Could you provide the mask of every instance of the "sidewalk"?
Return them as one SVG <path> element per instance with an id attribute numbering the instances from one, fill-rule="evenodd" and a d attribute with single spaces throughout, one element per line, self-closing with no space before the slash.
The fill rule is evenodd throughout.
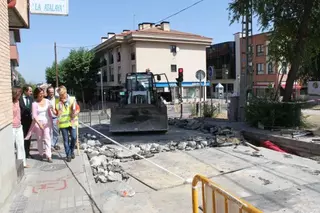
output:
<path id="1" fill-rule="evenodd" d="M 4 206 L 0 211 L 2 213 L 37 213 L 44 212 L 48 213 L 79 212 L 97 212 L 89 196 L 90 190 L 86 174 L 86 169 L 83 164 L 83 160 L 84 155 L 81 154 L 69 163 L 64 162 L 64 158 L 65 154 L 63 149 L 58 152 L 53 152 L 53 163 L 39 160 L 38 152 L 35 147 L 37 143 L 33 142 L 33 148 L 31 153 L 36 158 L 32 159 L 28 159 L 27 162 L 32 168 L 25 169 L 25 174 L 21 181 L 9 198 Z"/>

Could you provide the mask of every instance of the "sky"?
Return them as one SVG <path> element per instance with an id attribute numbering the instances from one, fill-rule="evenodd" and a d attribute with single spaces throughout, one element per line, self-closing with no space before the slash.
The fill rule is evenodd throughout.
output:
<path id="1" fill-rule="evenodd" d="M 67 57 L 71 47 L 76 47 L 87 46 L 91 48 L 100 43 L 102 36 L 106 36 L 108 32 L 118 33 L 125 29 L 137 29 L 139 23 L 144 22 L 157 22 L 198 1 L 199 0 L 164 0 L 160 1 L 140 0 L 124 0 L 120 1 L 100 0 L 69 0 L 69 16 L 40 15 L 30 14 L 30 29 L 24 29 L 20 31 L 21 35 L 21 42 L 18 46 L 20 61 L 18 70 L 28 82 L 36 83 L 45 82 L 45 71 L 46 67 L 51 66 L 54 60 L 54 42 L 57 43 L 58 60 Z M 233 34 L 241 31 L 241 24 L 235 24 L 229 26 L 228 12 L 227 9 L 230 0 L 204 0 L 204 1 L 189 9 L 165 21 L 170 21 L 171 29 L 186 32 L 193 33 L 213 38 L 213 43 L 218 43 L 235 40 Z M 258 28 L 254 23 L 253 30 L 254 33 L 258 32 Z"/>

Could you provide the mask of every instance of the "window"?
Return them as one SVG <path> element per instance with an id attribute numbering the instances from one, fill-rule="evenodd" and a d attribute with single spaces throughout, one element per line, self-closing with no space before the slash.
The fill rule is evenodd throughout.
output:
<path id="1" fill-rule="evenodd" d="M 264 88 L 256 88 L 256 96 L 261 97 L 265 97 L 266 93 L 266 89 Z"/>
<path id="2" fill-rule="evenodd" d="M 257 56 L 261 56 L 264 55 L 264 49 L 263 45 L 259 44 L 261 45 L 256 45 L 256 54 Z"/>
<path id="3" fill-rule="evenodd" d="M 177 65 L 172 64 L 171 67 L 171 72 L 177 72 Z"/>
<path id="4" fill-rule="evenodd" d="M 117 62 L 120 62 L 121 60 L 121 53 L 119 51 L 117 54 Z"/>
<path id="5" fill-rule="evenodd" d="M 103 82 L 107 82 L 108 78 L 107 77 L 107 71 L 103 71 Z"/>
<path id="6" fill-rule="evenodd" d="M 135 60 L 136 59 L 135 52 L 132 52 L 131 55 L 131 60 Z"/>
<path id="7" fill-rule="evenodd" d="M 114 82 L 114 70 L 112 66 L 111 68 L 111 80 L 110 78 L 111 82 Z"/>
<path id="8" fill-rule="evenodd" d="M 118 83 L 121 84 L 121 66 L 118 66 L 118 74 L 117 79 L 118 77 Z"/>
<path id="9" fill-rule="evenodd" d="M 110 64 L 113 64 L 114 62 L 114 58 L 112 52 L 109 53 L 109 58 Z"/>
<path id="10" fill-rule="evenodd" d="M 260 63 L 259 63 L 257 64 L 256 65 L 257 75 L 265 74 L 264 73 L 264 64 Z"/>
<path id="11" fill-rule="evenodd" d="M 270 61 L 270 63 L 268 63 L 268 74 L 273 74 L 273 65 Z"/>
<path id="12" fill-rule="evenodd" d="M 170 48 L 171 53 L 176 53 L 177 52 L 177 48 L 176 45 L 171 45 Z"/>

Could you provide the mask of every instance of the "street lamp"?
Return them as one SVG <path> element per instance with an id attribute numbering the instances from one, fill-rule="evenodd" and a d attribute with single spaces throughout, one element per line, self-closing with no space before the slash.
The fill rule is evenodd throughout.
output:
<path id="1" fill-rule="evenodd" d="M 103 110 L 104 102 L 104 98 L 103 83 L 103 73 L 101 69 L 100 70 L 98 73 L 100 75 L 100 79 L 101 93 L 101 98 L 102 106 L 101 110 Z"/>
<path id="2" fill-rule="evenodd" d="M 223 66 L 225 70 L 226 80 L 228 80 L 228 71 L 227 66 L 225 63 Z M 226 103 L 228 103 L 228 82 L 226 82 Z"/>

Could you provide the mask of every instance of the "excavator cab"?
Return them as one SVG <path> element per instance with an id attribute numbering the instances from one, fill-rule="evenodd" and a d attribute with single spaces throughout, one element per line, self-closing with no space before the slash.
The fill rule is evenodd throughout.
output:
<path id="1" fill-rule="evenodd" d="M 155 75 L 152 72 L 148 71 L 147 72 L 129 73 L 126 76 L 126 83 L 124 91 L 120 92 L 121 99 L 118 107 L 111 109 L 111 122 L 109 131 L 113 133 L 128 132 L 148 132 L 152 131 L 157 132 L 166 132 L 168 129 L 168 125 L 167 108 L 163 101 L 172 102 L 172 95 L 170 86 L 167 77 L 164 73 Z M 168 91 L 164 92 L 158 92 L 156 85 L 156 81 L 161 81 L 161 76 L 164 76 L 168 84 Z"/>

